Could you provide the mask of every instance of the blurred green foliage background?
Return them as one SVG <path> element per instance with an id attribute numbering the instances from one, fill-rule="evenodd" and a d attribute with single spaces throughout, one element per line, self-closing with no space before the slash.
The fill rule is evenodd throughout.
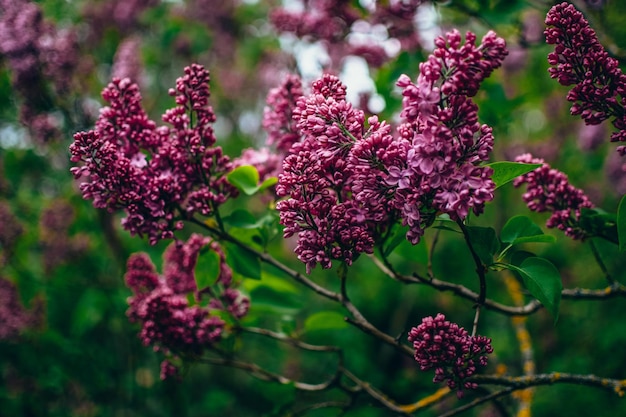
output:
<path id="1" fill-rule="evenodd" d="M 0 55 L 0 203 L 6 204 L 24 231 L 11 246 L 0 247 L 0 277 L 15 283 L 26 310 L 41 309 L 38 322 L 10 339 L 0 341 L 0 416 L 282 416 L 313 403 L 343 398 L 340 392 L 312 394 L 297 392 L 292 386 L 260 381 L 242 371 L 199 364 L 186 370 L 183 381 L 159 381 L 159 357 L 137 339 L 138 326 L 129 323 L 125 315 L 129 290 L 122 284 L 126 258 L 135 251 L 147 251 L 157 264 L 167 243 L 153 246 L 120 230 L 118 215 L 96 211 L 80 194 L 69 172 L 68 146 L 75 131 L 92 128 L 96 112 L 84 110 L 86 103 L 96 109 L 102 104 L 98 94 L 109 80 L 117 46 L 129 36 L 139 37 L 143 76 L 141 86 L 145 107 L 154 120 L 173 103 L 167 92 L 186 64 L 199 61 L 211 71 L 212 104 L 216 109 L 218 141 L 228 155 L 238 156 L 243 148 L 262 144 L 265 137 L 260 127 L 264 97 L 285 70 L 296 71 L 297 63 L 268 23 L 267 14 L 279 1 L 152 2 L 126 27 L 97 13 L 107 2 L 47 0 L 37 2 L 47 20 L 60 27 L 78 27 L 81 60 L 86 69 L 73 92 L 52 99 L 62 121 L 62 136 L 58 141 L 40 145 L 18 121 L 21 97 L 13 91 L 10 65 Z M 551 49 L 542 42 L 543 19 L 552 2 L 456 0 L 431 4 L 436 25 L 443 30 L 456 27 L 483 34 L 491 28 L 507 39 L 511 53 L 504 65 L 488 79 L 477 97 L 480 119 L 493 127 L 496 140 L 495 160 L 509 160 L 529 149 L 569 175 L 571 182 L 586 191 L 597 205 L 613 213 L 625 188 L 608 167 L 615 151 L 605 130 L 603 143 L 591 150 L 581 146 L 582 123 L 570 116 L 565 89 L 548 77 L 546 55 Z M 243 323 L 299 335 L 305 342 L 344 347 L 348 369 L 403 403 L 413 403 L 436 391 L 430 372 L 420 372 L 414 361 L 336 318 L 345 315 L 344 309 L 319 297 L 265 265 L 261 281 L 246 280 L 244 287 L 251 297 L 252 309 Z M 622 298 L 601 301 L 563 301 L 557 325 L 543 309 L 527 320 L 539 372 L 562 371 L 625 379 L 626 304 Z M 361 257 L 349 271 L 349 290 L 354 303 L 379 329 L 401 338 L 425 316 L 441 312 L 468 329 L 473 319 L 472 303 L 424 286 L 407 286 L 382 275 L 367 257 Z M 463 241 L 457 234 L 431 229 L 418 247 L 403 243 L 391 259 L 403 273 L 426 272 L 431 244 L 436 233 L 440 236 L 432 259 L 434 276 L 477 289 L 474 265 Z M 248 334 L 242 339 L 242 355 L 266 368 L 306 382 L 320 382 L 332 373 L 337 360 L 328 353 L 306 352 Z M 626 401 L 599 389 L 568 385 L 537 388 L 531 410 L 535 416 L 573 415 L 626 416 Z M 546 231 L 556 236 L 556 245 L 529 244 L 527 249 L 551 260 L 560 270 L 565 287 L 603 288 L 605 284 L 588 244 L 573 242 L 558 232 Z M 492 338 L 495 351 L 488 370 L 517 375 L 522 373 L 519 348 L 509 317 L 484 311 L 479 332 Z M 419 63 L 429 54 L 425 52 L 400 52 L 396 58 L 370 74 L 385 105 L 380 118 L 392 119 L 398 113 L 401 99 L 394 85 L 400 73 L 417 76 Z M 472 219 L 472 224 L 494 227 L 498 232 L 509 217 L 526 214 L 542 226 L 546 217 L 529 213 L 520 197 L 521 193 L 510 184 L 500 189 L 482 217 Z M 588 16 L 604 44 L 619 58 L 625 58 L 622 31 L 626 20 L 618 0 L 612 0 L 598 9 L 588 9 Z M 70 206 L 66 233 L 46 241 L 41 215 L 56 203 Z M 308 412 L 306 416 L 394 416 L 365 397 L 361 397 L 349 412 L 328 408 Z M 611 274 L 624 283 L 626 259 L 612 244 L 596 242 Z M 279 237 L 270 244 L 271 253 L 296 269 L 305 270 Z M 499 274 L 488 274 L 489 298 L 512 302 Z M 312 279 L 335 290 L 340 285 L 334 271 L 314 270 Z M 319 312 L 336 312 L 321 318 L 331 324 L 307 330 L 307 319 Z M 450 397 L 421 415 L 436 415 L 456 405 L 456 398 Z M 75 252 L 63 257 L 53 250 L 69 242 L 83 242 Z M 465 414 L 481 416 L 499 415 L 498 407 L 487 405 Z M 253 212 L 265 204 L 256 198 L 232 203 L 232 209 L 247 205 Z M 513 398 L 503 398 L 500 406 L 513 414 Z M 193 7 L 202 7 L 207 15 L 223 13 L 213 22 Z"/>

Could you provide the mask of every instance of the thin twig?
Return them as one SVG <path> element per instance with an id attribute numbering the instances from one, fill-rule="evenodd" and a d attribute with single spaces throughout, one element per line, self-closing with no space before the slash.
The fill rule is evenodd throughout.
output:
<path id="1" fill-rule="evenodd" d="M 480 384 L 492 384 L 511 387 L 517 390 L 535 386 L 546 385 L 550 385 L 558 383 L 563 383 L 583 385 L 607 390 L 613 392 L 622 397 L 626 389 L 626 380 L 621 380 L 605 378 L 593 375 L 575 374 L 556 372 L 545 374 L 538 374 L 530 376 L 520 376 L 516 377 L 512 376 L 490 375 L 476 375 L 467 380 Z"/>
<path id="2" fill-rule="evenodd" d="M 320 352 L 341 352 L 341 348 L 336 346 L 316 345 L 309 344 L 281 333 L 274 332 L 268 329 L 251 327 L 241 327 L 237 329 L 249 333 L 261 335 L 275 339 L 305 350 Z"/>
<path id="3" fill-rule="evenodd" d="M 246 251 L 257 257 L 263 262 L 273 266 L 302 284 L 306 286 L 318 294 L 334 301 L 340 301 L 340 294 L 327 289 L 317 284 L 302 274 L 288 267 L 266 253 L 261 252 L 240 241 L 229 234 L 214 228 L 194 218 L 189 219 L 189 221 L 202 227 L 209 231 L 213 235 L 218 237 L 223 240 L 233 243 Z"/>
<path id="4" fill-rule="evenodd" d="M 467 245 L 469 249 L 476 266 L 476 272 L 478 276 L 479 280 L 479 291 L 480 291 L 476 300 L 477 305 L 480 306 L 485 303 L 486 295 L 486 266 L 485 266 L 474 248 L 470 238 L 469 232 L 467 228 L 463 223 L 462 220 L 458 220 L 457 223 L 462 231 Z"/>
<path id="5" fill-rule="evenodd" d="M 602 259 L 600 254 L 595 244 L 593 239 L 588 239 L 594 257 L 600 268 L 604 274 L 607 281 L 610 285 L 614 285 L 616 282 L 614 278 L 610 274 L 605 264 Z"/>
<path id="6" fill-rule="evenodd" d="M 506 395 L 516 390 L 512 386 L 507 388 L 503 389 L 478 398 L 468 403 L 454 409 L 450 411 L 439 415 L 439 417 L 452 417 L 477 406 L 484 403 L 498 398 Z"/>
<path id="7" fill-rule="evenodd" d="M 257 364 L 224 358 L 204 357 L 195 360 L 198 362 L 218 366 L 226 366 L 246 371 L 256 378 L 266 381 L 276 382 L 284 385 L 291 384 L 298 390 L 305 391 L 322 391 L 327 389 L 336 383 L 339 376 L 339 372 L 326 381 L 318 384 L 311 384 L 292 380 L 282 375 L 268 371 L 262 368 Z"/>

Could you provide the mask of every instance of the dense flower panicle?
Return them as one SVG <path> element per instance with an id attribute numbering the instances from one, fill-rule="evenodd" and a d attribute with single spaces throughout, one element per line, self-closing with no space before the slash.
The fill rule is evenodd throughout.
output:
<path id="1" fill-rule="evenodd" d="M 551 77 L 557 79 L 559 83 L 565 86 L 575 85 L 567 94 L 567 100 L 573 103 L 571 110 L 572 115 L 579 115 L 588 125 L 595 125 L 613 117 L 612 123 L 618 131 L 611 134 L 611 141 L 626 141 L 626 76 L 620 69 L 618 61 L 610 56 L 598 40 L 596 34 L 582 14 L 571 4 L 564 2 L 553 7 L 548 13 L 545 22 L 547 26 L 545 33 L 547 43 L 555 45 L 555 50 L 548 55 L 548 62 L 552 66 L 549 70 Z"/>
<path id="2" fill-rule="evenodd" d="M 0 201 L 0 225 L 3 225 L 0 228 L 0 266 L 2 266 L 8 259 L 17 241 L 24 231 L 24 228 L 17 217 L 13 213 L 9 204 L 3 201 Z"/>
<path id="3" fill-rule="evenodd" d="M 414 51 L 421 47 L 415 20 L 417 10 L 422 0 L 378 2 L 374 2 L 364 7 L 356 7 L 346 0 L 304 0 L 301 12 L 279 8 L 273 10 L 270 14 L 270 21 L 279 32 L 292 34 L 302 39 L 314 42 L 319 41 L 325 46 L 331 59 L 330 68 L 337 69 L 340 62 L 347 55 L 359 56 L 375 67 L 379 67 L 393 57 L 380 45 L 389 39 L 399 42 L 403 51 Z"/>
<path id="4" fill-rule="evenodd" d="M 471 32 L 467 33 L 465 43 L 461 42 L 460 34 L 455 30 L 435 41 L 437 48 L 421 66 L 416 84 L 406 75 L 401 76 L 396 84 L 403 89 L 403 109 L 401 115 L 405 123 L 399 127 L 400 140 L 405 142 L 407 152 L 403 162 L 387 168 L 388 176 L 385 181 L 398 188 L 392 204 L 400 210 L 404 223 L 410 227 L 408 237 L 414 244 L 418 242 L 424 230 L 433 220 L 437 212 L 447 213 L 455 220 L 465 218 L 471 210 L 478 214 L 482 213 L 485 203 L 493 199 L 495 185 L 491 179 L 492 169 L 479 165 L 488 160 L 493 144 L 492 128 L 478 122 L 477 107 L 470 97 L 476 94 L 482 81 L 501 65 L 507 53 L 504 40 L 490 32 L 484 36 L 480 45 L 476 46 L 476 37 Z"/>
<path id="5" fill-rule="evenodd" d="M 514 186 L 518 187 L 527 183 L 527 190 L 522 196 L 530 210 L 538 212 L 552 212 L 551 216 L 546 223 L 546 227 L 560 229 L 568 236 L 574 239 L 582 239 L 586 237 L 585 232 L 578 224 L 582 208 L 590 208 L 595 207 L 582 190 L 576 188 L 569 183 L 567 175 L 551 167 L 541 159 L 532 157 L 529 153 L 516 157 L 516 162 L 544 164 L 540 167 L 514 180 Z"/>
<path id="6" fill-rule="evenodd" d="M 267 145 L 275 145 L 276 149 L 281 153 L 286 154 L 294 143 L 298 142 L 301 138 L 295 127 L 295 122 L 292 116 L 292 112 L 298 99 L 304 94 L 301 79 L 295 75 L 287 75 L 280 86 L 272 89 L 268 94 L 266 101 L 267 105 L 264 110 L 262 125 L 265 130 L 268 134 L 267 141 Z"/>
<path id="7" fill-rule="evenodd" d="M 415 359 L 423 371 L 435 368 L 435 376 L 432 382 L 436 383 L 446 381 L 449 388 L 457 391 L 457 395 L 460 399 L 464 393 L 464 389 L 477 389 L 477 384 L 466 380 L 476 373 L 478 366 L 487 366 L 487 355 L 492 353 L 491 339 L 481 336 L 472 336 L 463 328 L 447 320 L 443 314 L 439 313 L 434 318 L 430 316 L 423 318 L 420 325 L 411 329 L 407 338 L 412 343 L 415 350 Z"/>
<path id="8" fill-rule="evenodd" d="M 209 102 L 209 74 L 202 66 L 194 64 L 185 68 L 185 75 L 177 80 L 175 89 L 169 90 L 178 105 L 163 115 L 163 121 L 171 126 L 157 127 L 156 123 L 148 118 L 141 105 L 141 97 L 137 85 L 128 79 L 115 79 L 104 90 L 102 96 L 110 105 L 101 110 L 95 130 L 77 133 L 70 148 L 72 162 L 82 164 L 70 170 L 77 179 L 84 177 L 80 187 L 84 198 L 93 200 L 94 206 L 111 210 L 124 210 L 127 215 L 122 221 L 123 226 L 133 234 L 147 235 L 151 243 L 173 237 L 173 232 L 183 227 L 181 220 L 197 212 L 206 216 L 214 214 L 215 208 L 237 194 L 236 188 L 227 182 L 225 174 L 232 169 L 232 163 L 215 144 L 216 140 L 212 126 L 215 116 Z"/>
<path id="9" fill-rule="evenodd" d="M 131 36 L 122 41 L 119 45 L 114 57 L 112 71 L 112 78 L 123 79 L 128 78 L 134 82 L 140 82 L 143 69 L 141 59 L 141 41 L 139 37 Z"/>
<path id="10" fill-rule="evenodd" d="M 298 233 L 298 244 L 295 250 L 300 260 L 305 263 L 309 272 L 318 262 L 325 268 L 330 268 L 332 259 L 340 259 L 350 264 L 360 253 L 373 251 L 373 223 L 368 220 L 360 206 L 350 198 L 350 187 L 352 176 L 349 160 L 349 152 L 355 142 L 362 138 L 364 118 L 363 112 L 354 108 L 345 100 L 346 89 L 336 76 L 326 75 L 312 85 L 312 94 L 300 98 L 293 112 L 299 134 L 305 139 L 292 146 L 290 155 L 285 158 L 277 189 L 277 195 L 291 197 L 277 204 L 286 238 Z"/>
<path id="11" fill-rule="evenodd" d="M 87 236 L 83 234 L 69 235 L 69 229 L 75 218 L 75 213 L 73 208 L 68 202 L 61 200 L 56 200 L 44 209 L 41 214 L 39 227 L 40 231 L 40 235 L 39 239 L 43 253 L 43 260 L 44 270 L 48 272 L 60 264 L 66 263 L 82 255 L 87 249 L 89 244 L 89 240 Z"/>
<path id="12" fill-rule="evenodd" d="M 159 276 L 149 257 L 143 253 L 133 254 L 128 260 L 125 281 L 127 285 L 133 292 L 133 296 L 128 299 L 129 307 L 127 314 L 131 321 L 141 323 L 142 327 L 139 336 L 143 343 L 169 356 L 188 353 L 199 354 L 221 340 L 224 331 L 225 321 L 211 311 L 221 310 L 230 314 L 234 320 L 238 320 L 246 315 L 250 304 L 249 299 L 233 287 L 232 272 L 226 263 L 224 254 L 218 244 L 209 238 L 194 234 L 185 242 L 176 242 L 171 244 L 164 254 L 163 276 Z M 220 257 L 220 267 L 217 280 L 209 291 L 198 291 L 195 281 L 195 270 L 199 254 L 204 250 L 215 251 Z M 165 376 L 175 375 L 168 366 Z M 174 366 L 170 361 L 169 366 Z"/>
<path id="13" fill-rule="evenodd" d="M 124 33 L 136 30 L 141 14 L 150 8 L 159 4 L 159 0 L 109 0 L 105 2 L 92 2 L 86 3 L 82 13 L 85 19 L 89 24 L 90 30 L 99 36 L 103 36 L 107 29 L 113 28 Z"/>
<path id="14" fill-rule="evenodd" d="M 50 94 L 62 95 L 67 93 L 71 86 L 74 74 L 78 65 L 78 45 L 75 32 L 69 29 L 59 30 L 51 23 L 44 20 L 41 9 L 37 4 L 27 0 L 0 0 L 0 57 L 5 58 L 12 75 L 13 88 L 23 99 L 19 115 L 20 122 L 28 128 L 32 138 L 39 143 L 46 143 L 59 137 L 61 133 L 54 117 L 48 113 L 49 108 Z M 47 88 L 48 83 L 52 88 Z"/>
<path id="15" fill-rule="evenodd" d="M 277 188 L 277 196 L 290 196 L 277 204 L 286 237 L 298 234 L 296 252 L 309 271 L 318 263 L 328 269 L 334 258 L 350 263 L 362 252 L 370 253 L 378 239 L 398 220 L 409 227 L 407 238 L 415 245 L 439 213 L 448 213 L 453 220 L 462 220 L 472 211 L 478 215 L 483 211 L 485 203 L 493 199 L 495 184 L 491 179 L 492 169 L 482 164 L 489 159 L 494 140 L 491 127 L 478 123 L 477 106 L 469 96 L 476 94 L 480 83 L 496 68 L 500 66 L 507 52 L 503 40 L 490 31 L 479 46 L 475 46 L 475 36 L 469 32 L 463 45 L 458 32 L 452 32 L 437 41 L 439 47 L 422 67 L 416 84 L 406 75 L 399 78 L 398 85 L 403 88 L 403 123 L 399 126 L 397 139 L 392 136 L 390 125 L 371 116 L 366 129 L 364 113 L 346 101 L 346 88 L 337 77 L 327 74 L 313 83 L 310 94 L 299 98 L 292 112 L 296 132 L 303 140 L 292 145 L 290 153 L 285 159 Z"/>
<path id="16" fill-rule="evenodd" d="M 0 276 L 0 341 L 12 339 L 19 335 L 22 330 L 30 326 L 34 321 L 34 316 L 30 313 L 22 306 L 16 286 L 10 281 Z"/>

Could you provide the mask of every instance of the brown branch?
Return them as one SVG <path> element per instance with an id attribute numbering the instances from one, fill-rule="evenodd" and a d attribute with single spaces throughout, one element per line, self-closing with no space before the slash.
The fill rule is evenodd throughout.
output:
<path id="1" fill-rule="evenodd" d="M 493 400 L 511 393 L 517 389 L 510 387 L 507 388 L 503 389 L 478 398 L 468 403 L 454 409 L 450 411 L 439 415 L 438 417 L 452 417 L 486 402 Z"/>
<path id="2" fill-rule="evenodd" d="M 428 278 L 415 273 L 411 276 L 399 274 L 390 269 L 379 259 L 372 255 L 370 257 L 380 270 L 393 279 L 406 284 L 424 284 L 440 291 L 449 291 L 462 298 L 472 301 L 476 300 L 479 294 L 462 285 L 453 283 L 435 278 Z M 599 300 L 616 297 L 626 297 L 626 286 L 616 282 L 610 286 L 602 289 L 571 288 L 562 290 L 562 299 L 593 300 Z M 539 301 L 534 299 L 522 306 L 511 306 L 486 298 L 483 305 L 487 309 L 511 316 L 524 316 L 532 314 L 543 307 Z"/>
<path id="3" fill-rule="evenodd" d="M 408 346 L 403 344 L 397 339 L 380 330 L 369 322 L 360 311 L 350 300 L 347 293 L 346 282 L 347 281 L 345 273 L 340 270 L 341 286 L 341 303 L 350 313 L 354 317 L 350 318 L 345 318 L 347 322 L 357 327 L 365 332 L 390 345 L 398 349 L 409 356 L 413 357 L 413 350 Z"/>
<path id="4" fill-rule="evenodd" d="M 583 385 L 607 390 L 615 393 L 622 398 L 626 389 L 626 379 L 621 380 L 605 378 L 593 375 L 586 375 L 555 372 L 545 374 L 539 374 L 528 376 L 521 376 L 515 377 L 511 376 L 489 375 L 479 375 L 471 377 L 467 380 L 480 384 L 491 384 L 511 387 L 515 390 L 525 389 L 531 387 L 545 385 L 551 385 L 559 383 L 563 383 Z"/>
<path id="5" fill-rule="evenodd" d="M 195 218 L 190 218 L 189 221 L 202 227 L 209 231 L 214 236 L 234 244 L 255 256 L 265 263 L 271 265 L 315 292 L 324 297 L 336 301 L 340 302 L 340 294 L 327 289 L 317 284 L 302 274 L 288 267 L 266 253 L 261 252 L 240 241 L 229 234 L 221 231 L 210 226 L 205 223 L 200 221 Z"/>
<path id="6" fill-rule="evenodd" d="M 317 384 L 311 384 L 292 380 L 282 375 L 268 371 L 253 363 L 245 362 L 232 359 L 223 358 L 203 357 L 204 358 L 195 359 L 196 362 L 219 366 L 226 366 L 242 370 L 248 372 L 253 376 L 261 380 L 279 383 L 284 385 L 291 384 L 298 390 L 305 391 L 323 391 L 336 384 L 340 373 L 335 374 L 327 381 Z"/>
<path id="7" fill-rule="evenodd" d="M 336 346 L 314 345 L 303 342 L 299 340 L 280 333 L 274 332 L 270 330 L 262 328 L 246 327 L 241 327 L 237 329 L 248 333 L 261 335 L 275 339 L 305 350 L 320 352 L 336 352 L 341 353 L 342 349 Z"/>

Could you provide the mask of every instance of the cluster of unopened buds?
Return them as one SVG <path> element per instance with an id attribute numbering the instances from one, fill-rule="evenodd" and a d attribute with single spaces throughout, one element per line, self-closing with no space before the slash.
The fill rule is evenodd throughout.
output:
<path id="1" fill-rule="evenodd" d="M 127 286 L 132 290 L 133 296 L 129 298 L 128 315 L 131 321 L 141 323 L 142 327 L 140 337 L 144 345 L 149 346 L 165 354 L 167 358 L 162 365 L 162 379 L 174 375 L 177 368 L 176 363 L 183 355 L 200 355 L 220 341 L 224 333 L 226 324 L 223 314 L 219 315 L 215 312 L 223 311 L 233 320 L 239 320 L 248 313 L 249 299 L 236 289 L 231 270 L 225 261 L 225 256 L 219 245 L 209 238 L 194 234 L 185 242 L 173 242 L 164 253 L 163 272 L 160 276 L 146 253 L 134 253 L 128 260 L 125 278 Z M 195 270 L 198 258 L 204 251 L 213 251 L 220 257 L 219 273 L 212 285 L 206 288 L 197 289 Z"/>
<path id="2" fill-rule="evenodd" d="M 435 368 L 435 375 L 433 382 L 437 383 L 446 381 L 449 388 L 456 391 L 459 399 L 464 395 L 464 389 L 477 389 L 477 384 L 467 379 L 476 373 L 478 367 L 483 367 L 487 365 L 487 355 L 492 353 L 491 339 L 481 336 L 472 336 L 463 328 L 447 320 L 443 314 L 439 313 L 434 318 L 430 316 L 423 318 L 420 325 L 411 329 L 408 339 L 412 343 L 415 350 L 415 359 L 423 371 Z"/>

